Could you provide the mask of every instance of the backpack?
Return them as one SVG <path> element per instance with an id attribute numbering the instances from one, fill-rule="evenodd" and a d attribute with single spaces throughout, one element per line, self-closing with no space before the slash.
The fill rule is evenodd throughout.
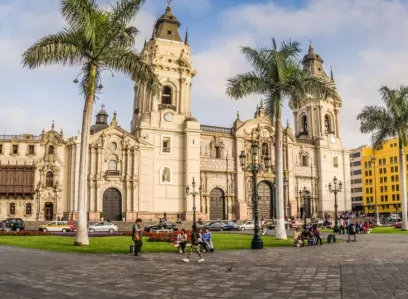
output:
<path id="1" fill-rule="evenodd" d="M 349 227 L 349 233 L 355 233 L 356 231 L 355 225 L 354 224 L 350 224 Z"/>

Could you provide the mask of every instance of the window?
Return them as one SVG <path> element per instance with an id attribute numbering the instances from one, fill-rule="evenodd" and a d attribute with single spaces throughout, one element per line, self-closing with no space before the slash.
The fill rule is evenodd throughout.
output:
<path id="1" fill-rule="evenodd" d="M 392 194 L 392 201 L 395 201 L 395 194 Z"/>
<path id="2" fill-rule="evenodd" d="M 366 193 L 369 194 L 369 188 L 366 188 Z"/>
<path id="3" fill-rule="evenodd" d="M 383 168 L 383 173 L 386 174 L 387 173 L 386 168 Z"/>
<path id="4" fill-rule="evenodd" d="M 368 168 L 368 162 L 365 162 L 364 164 L 365 168 Z"/>
<path id="5" fill-rule="evenodd" d="M 117 148 L 117 143 L 116 142 L 112 142 L 110 145 L 110 149 L 111 151 L 115 151 Z"/>
<path id="6" fill-rule="evenodd" d="M 395 172 L 398 172 L 398 166 L 395 166 L 394 169 Z"/>
<path id="7" fill-rule="evenodd" d="M 111 171 L 117 171 L 117 162 L 114 160 L 110 160 L 108 164 L 108 170 Z"/>
<path id="8" fill-rule="evenodd" d="M 394 162 L 394 158 L 392 157 L 390 157 L 390 164 L 393 164 Z"/>
<path id="9" fill-rule="evenodd" d="M 386 186 L 384 186 L 384 192 L 387 192 L 388 191 L 388 187 Z"/>
<path id="10" fill-rule="evenodd" d="M 396 189 L 396 191 L 399 191 L 399 185 L 397 185 L 399 184 L 395 185 Z"/>
<path id="11" fill-rule="evenodd" d="M 394 163 L 398 163 L 398 159 L 397 156 L 394 156 Z"/>
<path id="12" fill-rule="evenodd" d="M 12 154 L 18 154 L 18 145 L 13 145 L 12 150 Z"/>
<path id="13" fill-rule="evenodd" d="M 333 156 L 333 166 L 334 168 L 338 168 L 338 156 Z"/>
<path id="14" fill-rule="evenodd" d="M 308 131 L 308 120 L 306 115 L 305 114 L 302 118 L 302 132 L 307 133 Z"/>
<path id="15" fill-rule="evenodd" d="M 381 202 L 385 201 L 384 200 L 384 196 L 382 194 L 381 196 Z"/>
<path id="16" fill-rule="evenodd" d="M 395 185 L 390 186 L 392 187 L 392 192 L 396 191 L 395 190 Z"/>
<path id="17" fill-rule="evenodd" d="M 382 164 L 382 159 L 379 159 L 379 166 L 382 166 L 383 162 Z"/>
<path id="18" fill-rule="evenodd" d="M 400 194 L 396 194 L 396 200 L 399 201 L 400 199 Z"/>
<path id="19" fill-rule="evenodd" d="M 221 159 L 221 148 L 220 146 L 216 146 L 215 149 L 215 158 L 217 159 Z"/>
<path id="20" fill-rule="evenodd" d="M 388 201 L 388 195 L 385 195 L 384 197 L 385 201 Z"/>
<path id="21" fill-rule="evenodd" d="M 362 171 L 360 170 L 354 170 L 353 172 L 352 170 L 352 175 L 358 175 L 362 174 Z"/>
<path id="22" fill-rule="evenodd" d="M 355 152 L 357 153 L 353 153 L 352 156 L 351 154 L 352 158 L 356 158 L 361 156 L 360 152 Z"/>
<path id="23" fill-rule="evenodd" d="M 54 180 L 53 173 L 51 172 L 47 172 L 46 177 L 46 187 L 53 187 L 53 178 Z"/>
<path id="24" fill-rule="evenodd" d="M 380 177 L 380 184 L 383 183 L 383 177 Z"/>
<path id="25" fill-rule="evenodd" d="M 164 86 L 162 90 L 162 104 L 172 105 L 172 89 L 168 86 Z"/>
<path id="26" fill-rule="evenodd" d="M 9 214 L 14 215 L 15 213 L 15 203 L 10 203 L 9 206 Z"/>
<path id="27" fill-rule="evenodd" d="M 326 114 L 324 118 L 325 126 L 326 133 L 330 133 L 331 131 L 331 124 L 330 117 L 327 115 Z"/>
<path id="28" fill-rule="evenodd" d="M 170 153 L 171 151 L 171 142 L 170 144 L 171 138 L 169 137 L 163 137 L 162 140 L 162 152 L 165 153 Z"/>
<path id="29" fill-rule="evenodd" d="M 354 182 L 352 183 L 357 184 L 362 183 L 362 179 L 356 179 L 352 181 Z"/>
<path id="30" fill-rule="evenodd" d="M 262 144 L 262 155 L 265 156 L 269 153 L 268 146 L 266 142 Z"/>
<path id="31" fill-rule="evenodd" d="M 380 191 L 381 193 L 384 192 L 384 189 L 382 185 L 380 188 Z"/>
<path id="32" fill-rule="evenodd" d="M 34 155 L 34 149 L 35 149 L 34 145 L 29 145 L 28 154 L 30 155 Z"/>
<path id="33" fill-rule="evenodd" d="M 48 149 L 48 154 L 50 155 L 54 155 L 54 146 L 52 145 L 50 145 Z"/>
<path id="34" fill-rule="evenodd" d="M 305 155 L 303 155 L 302 158 L 302 166 L 308 166 L 308 157 Z"/>
<path id="35" fill-rule="evenodd" d="M 385 167 L 386 163 L 386 159 L 385 158 L 381 159 L 383 160 L 383 164 Z"/>
<path id="36" fill-rule="evenodd" d="M 380 167 L 379 172 L 381 175 L 383 171 L 382 172 L 382 168 L 381 169 Z M 391 172 L 392 172 L 392 171 L 391 170 Z"/>
<path id="37" fill-rule="evenodd" d="M 355 161 L 357 162 L 354 162 L 353 161 L 352 166 L 360 166 L 361 165 L 361 161 Z"/>
<path id="38" fill-rule="evenodd" d="M 395 175 L 395 182 L 398 182 L 399 178 L 399 176 L 397 175 Z"/>
<path id="39" fill-rule="evenodd" d="M 394 182 L 394 176 L 391 176 L 391 182 Z"/>
<path id="40" fill-rule="evenodd" d="M 31 215 L 32 213 L 32 207 L 31 203 L 27 203 L 26 206 L 26 215 Z"/>

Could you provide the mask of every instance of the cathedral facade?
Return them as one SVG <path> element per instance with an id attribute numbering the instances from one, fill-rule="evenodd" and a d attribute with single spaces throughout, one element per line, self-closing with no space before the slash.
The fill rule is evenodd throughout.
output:
<path id="1" fill-rule="evenodd" d="M 252 173 L 242 169 L 238 157 L 243 150 L 249 160 L 251 144 L 258 143 L 260 164 L 269 152 L 272 159 L 272 169 L 259 171 L 257 183 L 260 217 L 272 218 L 276 216 L 274 153 L 274 135 L 276 128 L 283 131 L 284 182 L 284 211 L 286 216 L 312 217 L 334 212 L 334 195 L 329 192 L 328 185 L 335 176 L 343 183 L 343 190 L 337 196 L 339 211 L 351 210 L 349 151 L 343 145 L 339 128 L 340 100 L 327 100 L 308 99 L 298 102 L 289 102 L 294 116 L 295 127 L 275 128 L 266 114 L 262 101 L 254 111 L 254 118 L 247 120 L 240 120 L 239 112 L 228 128 L 201 124 L 192 114 L 190 92 L 196 71 L 193 66 L 191 50 L 187 34 L 183 40 L 178 31 L 180 24 L 169 6 L 155 24 L 151 39 L 146 42 L 141 53 L 144 60 L 152 66 L 163 87 L 160 96 L 149 96 L 144 89 L 136 84 L 130 132 L 122 129 L 117 122 L 115 112 L 110 123 L 104 106 L 96 117 L 96 121 L 91 131 L 88 161 L 87 188 L 86 197 L 89 221 L 110 220 L 120 220 L 133 221 L 138 217 L 149 220 L 157 219 L 165 213 L 171 220 L 178 214 L 184 219 L 191 219 L 194 205 L 199 219 L 252 219 Z M 39 135 L 0 136 L 0 219 L 8 217 L 20 217 L 26 220 L 51 220 L 56 218 L 75 219 L 77 214 L 80 135 L 64 139 L 63 133 L 55 130 L 53 124 L 50 130 Z M 326 78 L 335 86 L 335 81 L 324 72 L 322 59 L 310 45 L 302 64 L 314 74 Z M 194 198 L 186 193 L 186 186 L 191 186 L 193 179 L 196 183 L 195 192 L 202 191 Z M 308 190 L 308 197 L 300 196 L 300 190 Z"/>

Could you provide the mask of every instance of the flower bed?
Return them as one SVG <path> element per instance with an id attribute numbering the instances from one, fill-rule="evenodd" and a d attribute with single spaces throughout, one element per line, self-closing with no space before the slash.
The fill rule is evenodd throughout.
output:
<path id="1" fill-rule="evenodd" d="M 177 235 L 181 232 L 174 232 L 172 233 L 154 233 L 150 234 L 148 241 L 149 242 L 173 242 L 177 240 Z M 190 232 L 186 232 L 187 234 L 187 240 L 190 240 L 191 236 L 191 234 Z"/>
<path id="2" fill-rule="evenodd" d="M 52 234 L 48 232 L 32 231 L 22 231 L 18 232 L 12 231 L 0 231 L 0 236 L 37 236 L 50 235 Z"/>

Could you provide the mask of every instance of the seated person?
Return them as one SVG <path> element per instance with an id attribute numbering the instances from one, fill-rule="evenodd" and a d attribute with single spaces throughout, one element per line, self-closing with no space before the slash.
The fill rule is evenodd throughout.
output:
<path id="1" fill-rule="evenodd" d="M 322 241 L 323 239 L 321 235 L 320 236 L 320 232 L 316 224 L 314 224 L 313 227 L 312 232 L 314 236 L 316 239 L 316 243 L 317 245 L 320 241 L 320 245 L 323 245 Z"/>
<path id="2" fill-rule="evenodd" d="M 296 244 L 297 247 L 299 247 L 303 245 L 302 235 L 301 235 L 299 227 L 297 227 L 294 233 L 293 239 L 295 244 Z"/>
<path id="3" fill-rule="evenodd" d="M 213 252 L 214 251 L 212 239 L 212 235 L 208 228 L 206 228 L 204 233 L 202 234 L 203 242 L 203 248 L 207 251 Z"/>
<path id="4" fill-rule="evenodd" d="M 187 235 L 184 228 L 181 231 L 181 233 L 177 235 L 177 241 L 179 245 L 179 249 L 180 253 L 184 253 L 185 252 L 185 248 L 187 243 Z"/>

